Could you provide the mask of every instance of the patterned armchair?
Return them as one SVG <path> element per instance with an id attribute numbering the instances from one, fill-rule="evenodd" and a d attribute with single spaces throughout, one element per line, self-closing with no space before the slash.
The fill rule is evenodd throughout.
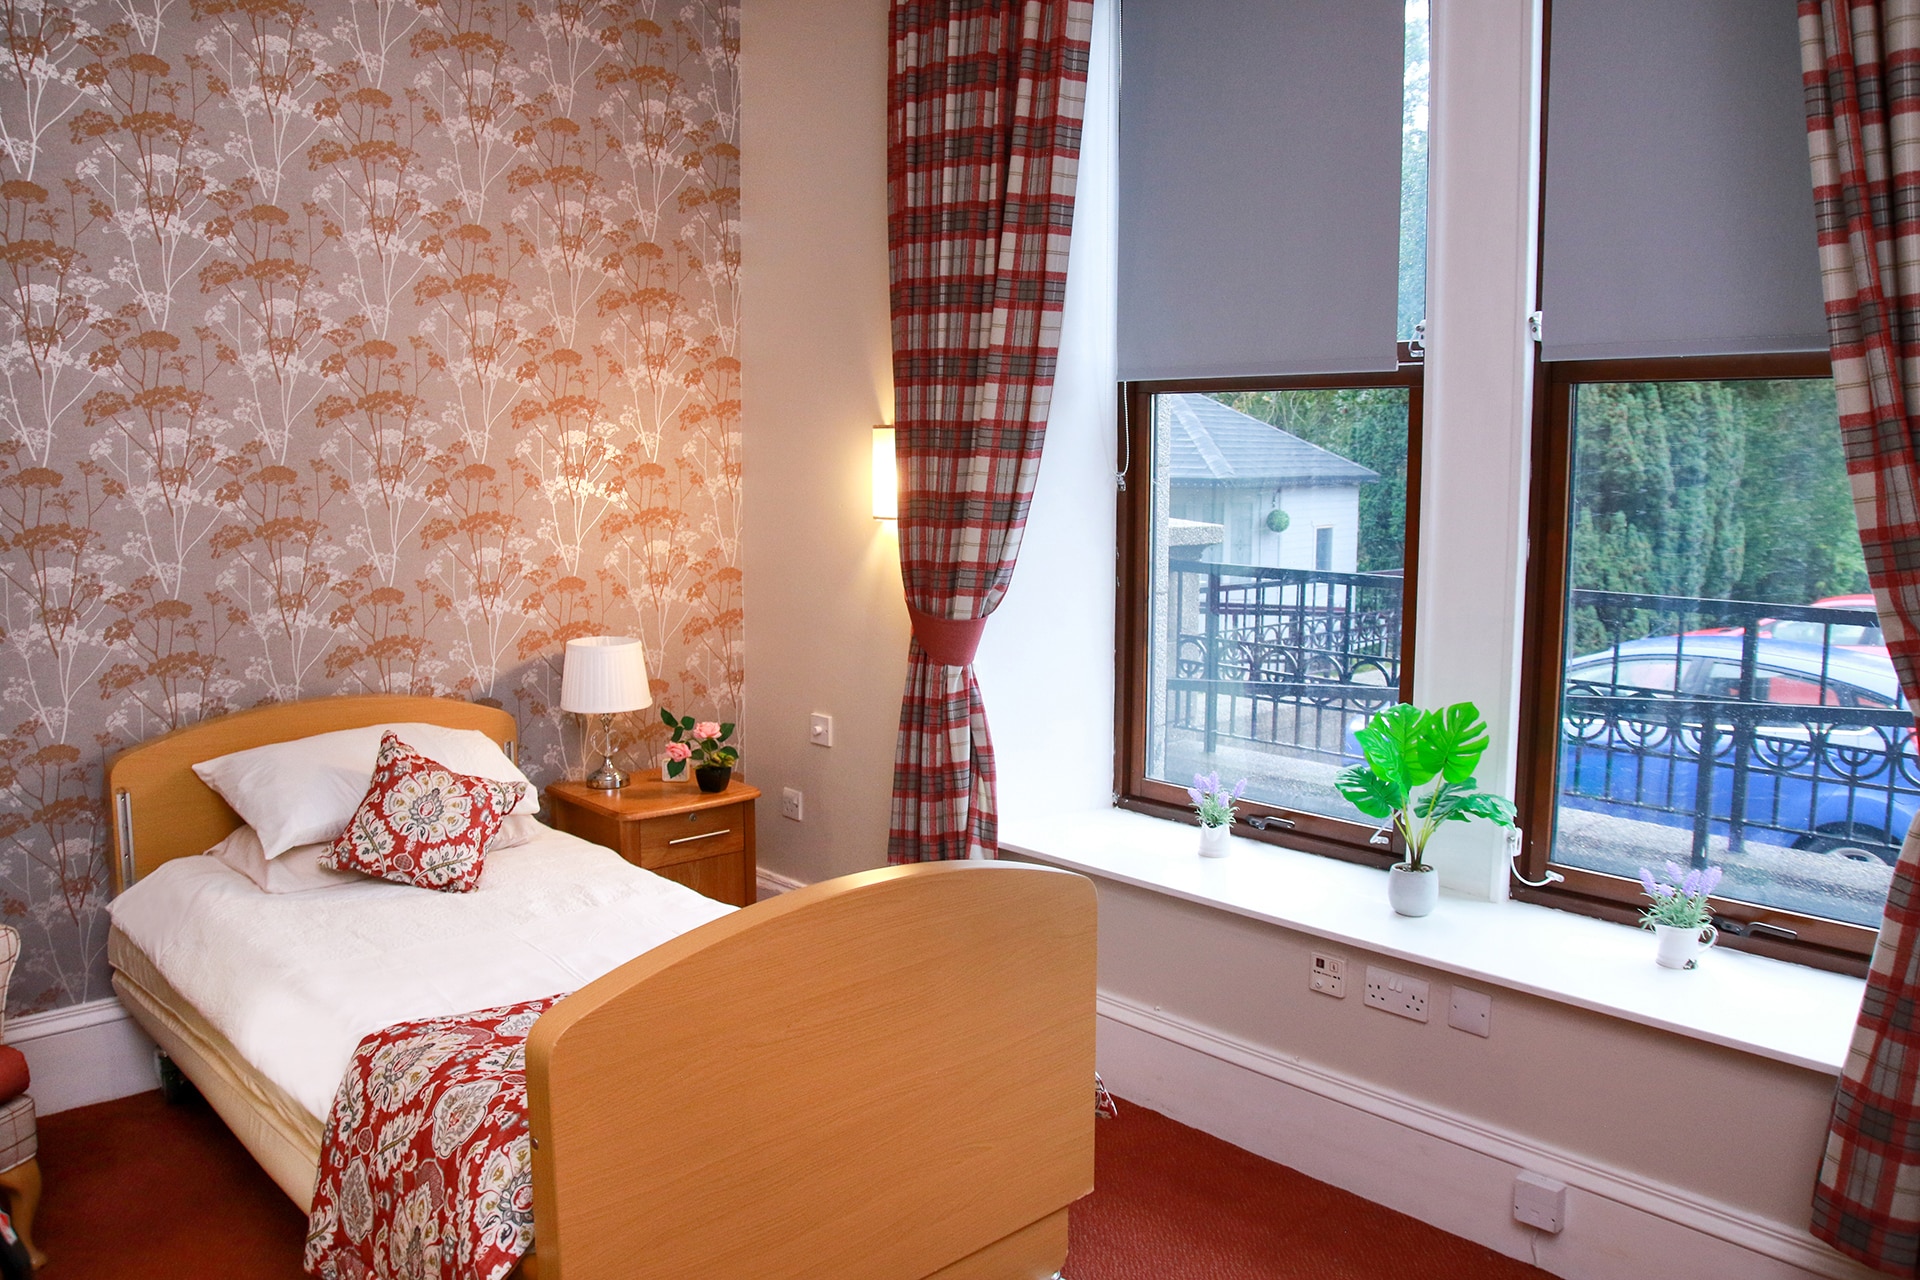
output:
<path id="1" fill-rule="evenodd" d="M 0 1043 L 0 1192 L 4 1192 L 12 1223 L 36 1268 L 46 1260 L 32 1242 L 31 1229 L 41 1192 L 41 1177 L 37 1159 L 37 1131 L 33 1100 L 27 1093 L 29 1075 L 26 1060 L 19 1050 Z M 5 998 L 21 945 L 18 931 L 10 926 L 0 926 L 0 1029 L 4 1026 Z"/>

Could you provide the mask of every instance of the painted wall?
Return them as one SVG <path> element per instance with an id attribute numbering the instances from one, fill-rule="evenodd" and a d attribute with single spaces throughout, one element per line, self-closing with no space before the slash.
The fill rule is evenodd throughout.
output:
<path id="1" fill-rule="evenodd" d="M 102 762 L 116 748 L 179 725 L 258 703 L 336 692 L 411 691 L 500 700 L 520 717 L 528 767 L 542 781 L 579 765 L 554 703 L 564 639 L 611 630 L 645 639 L 660 703 L 736 718 L 743 690 L 738 403 L 737 8 L 717 1 L 578 6 L 555 3 L 325 4 L 78 0 L 14 15 L 0 88 L 0 690 L 6 717 L 0 740 L 0 914 L 26 934 L 13 1009 L 49 1008 L 105 994 Z"/>
<path id="2" fill-rule="evenodd" d="M 887 5 L 885 0 L 832 0 L 809 4 L 753 3 L 743 11 L 741 65 L 745 162 L 741 173 L 746 289 L 754 300 L 744 317 L 746 477 L 745 566 L 756 587 L 746 641 L 755 654 L 753 751 L 743 762 L 746 775 L 767 794 L 758 828 L 758 860 L 768 871 L 809 882 L 884 864 L 895 739 L 909 638 L 894 529 L 871 517 L 871 427 L 893 421 L 886 232 L 886 139 Z M 809 744 L 809 716 L 817 711 L 834 717 L 833 747 Z M 785 786 L 802 790 L 804 821 L 781 819 L 778 796 Z"/>
<path id="3" fill-rule="evenodd" d="M 1274 1055 L 1412 1099 L 1438 1112 L 1493 1127 L 1554 1151 L 1614 1168 L 1774 1222 L 1805 1228 L 1832 1096 L 1834 1078 L 1513 991 L 1464 982 L 1493 996 L 1492 1035 L 1482 1040 L 1447 1026 L 1444 996 L 1425 1025 L 1366 1009 L 1359 996 L 1368 962 L 1432 982 L 1435 994 L 1455 984 L 1452 976 L 1114 882 L 1101 881 L 1101 992 L 1263 1047 Z M 1348 997 L 1336 1001 L 1309 991 L 1307 976 L 1316 950 L 1348 958 Z M 1176 1092 L 1152 1103 L 1203 1127 L 1218 1128 L 1212 1100 Z"/>

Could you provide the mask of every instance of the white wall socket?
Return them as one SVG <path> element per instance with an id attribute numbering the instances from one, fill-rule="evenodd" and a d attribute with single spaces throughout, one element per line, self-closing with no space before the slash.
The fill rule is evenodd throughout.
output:
<path id="1" fill-rule="evenodd" d="M 1567 1208 L 1567 1188 L 1565 1184 L 1532 1172 L 1521 1172 L 1515 1179 L 1513 1199 L 1513 1216 L 1519 1222 L 1549 1233 L 1558 1233 L 1565 1227 Z"/>
<path id="2" fill-rule="evenodd" d="M 1457 986 L 1451 988 L 1448 1022 L 1451 1027 L 1482 1037 L 1489 1037 L 1490 1031 L 1491 997 L 1486 993 Z"/>
<path id="3" fill-rule="evenodd" d="M 810 744 L 830 748 L 833 744 L 833 721 L 830 715 L 822 713 L 813 713 L 810 718 Z"/>
<path id="4" fill-rule="evenodd" d="M 1345 959 L 1341 957 L 1320 953 L 1312 953 L 1310 972 L 1310 990 L 1338 999 L 1344 999 Z"/>
<path id="5" fill-rule="evenodd" d="M 1369 965 L 1366 972 L 1365 1005 L 1424 1023 L 1428 1021 L 1429 982 Z"/>
<path id="6" fill-rule="evenodd" d="M 799 789 L 788 787 L 783 789 L 781 800 L 781 812 L 783 817 L 796 821 L 803 820 L 803 794 Z"/>

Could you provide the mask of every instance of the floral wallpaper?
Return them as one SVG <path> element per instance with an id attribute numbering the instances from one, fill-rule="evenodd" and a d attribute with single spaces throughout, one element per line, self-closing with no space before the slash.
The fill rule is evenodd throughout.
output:
<path id="1" fill-rule="evenodd" d="M 603 631 L 644 637 L 658 703 L 736 718 L 742 694 L 737 184 L 738 8 L 715 0 L 313 0 L 0 0 L 0 789 L 0 913 L 25 936 L 12 1008 L 35 1011 L 106 995 L 103 764 L 112 751 L 173 727 L 268 701 L 369 690 L 497 699 L 520 717 L 528 771 L 542 781 L 580 768 L 578 729 L 555 708 L 563 641 Z M 642 768 L 663 732 L 643 714 L 630 724 Z"/>

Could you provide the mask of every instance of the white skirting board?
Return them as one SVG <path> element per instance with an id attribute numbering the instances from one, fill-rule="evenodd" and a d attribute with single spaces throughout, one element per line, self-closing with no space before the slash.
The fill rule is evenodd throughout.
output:
<path id="1" fill-rule="evenodd" d="M 109 997 L 43 1013 L 8 1019 L 5 1028 L 5 1042 L 19 1049 L 28 1060 L 36 1112 L 45 1115 L 158 1088 L 153 1042 L 139 1029 L 116 998 Z"/>
<path id="2" fill-rule="evenodd" d="M 1112 1092 L 1245 1149 L 1559 1276 L 1585 1280 L 1697 1280 L 1708 1275 L 1783 1280 L 1815 1276 L 1843 1280 L 1866 1280 L 1876 1274 L 1832 1251 L 1800 1227 L 1778 1223 L 1540 1144 L 1536 1140 L 1280 1057 L 1269 1050 L 1104 993 L 1099 1000 L 1098 1065 Z M 1513 1178 L 1526 1169 L 1568 1185 L 1567 1226 L 1555 1236 L 1520 1225 L 1511 1218 Z"/>
<path id="3" fill-rule="evenodd" d="M 760 867 L 757 871 L 757 901 L 764 901 L 783 893 L 802 887 L 805 883 Z"/>

